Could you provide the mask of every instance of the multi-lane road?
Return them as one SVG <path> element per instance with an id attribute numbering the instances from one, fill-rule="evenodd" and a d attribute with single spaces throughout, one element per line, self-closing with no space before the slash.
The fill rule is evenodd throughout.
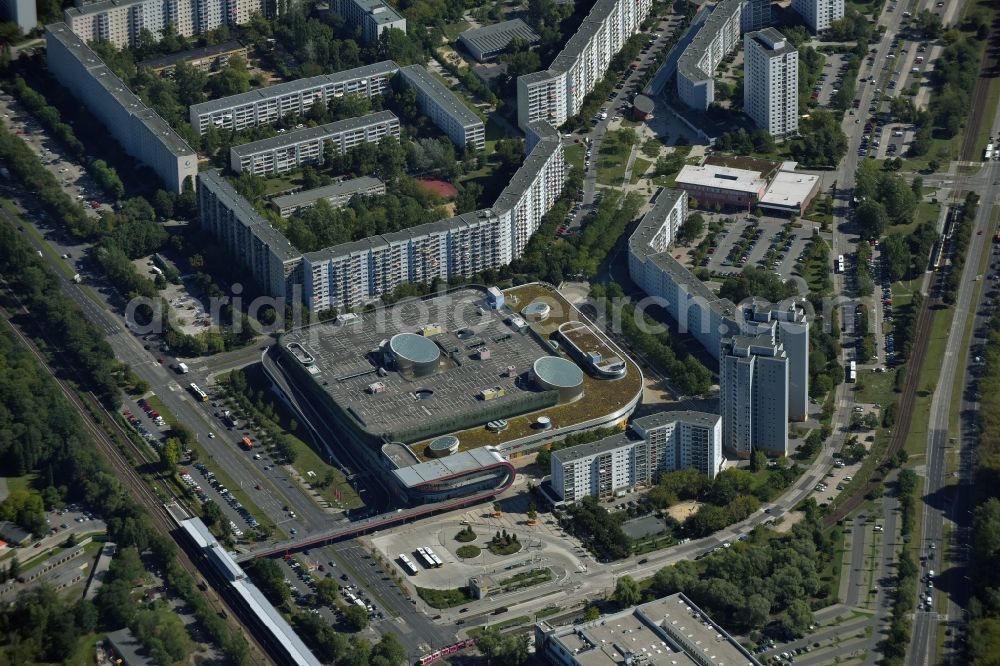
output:
<path id="1" fill-rule="evenodd" d="M 944 573 L 940 564 L 942 553 L 949 549 L 949 557 L 960 556 L 964 544 L 958 541 L 968 527 L 967 490 L 969 467 L 968 447 L 972 446 L 975 437 L 974 418 L 978 405 L 970 393 L 964 394 L 961 405 L 962 420 L 955 444 L 951 444 L 950 415 L 953 399 L 953 389 L 957 373 L 963 373 L 962 389 L 967 387 L 976 366 L 975 355 L 965 348 L 965 333 L 970 322 L 980 332 L 985 321 L 981 313 L 988 302 L 985 294 L 988 290 L 978 272 L 983 253 L 991 253 L 991 224 L 994 204 L 1000 191 L 1000 165 L 989 161 L 976 176 L 956 185 L 957 189 L 978 192 L 980 198 L 965 266 L 957 294 L 939 380 L 931 403 L 920 549 L 925 561 L 921 575 L 932 569 L 943 574 L 948 586 L 936 588 L 934 605 L 929 609 L 916 612 L 908 663 L 914 666 L 936 663 L 939 622 L 961 623 L 968 596 L 960 558 Z M 961 463 L 953 472 L 961 481 L 953 490 L 949 488 L 948 452 L 950 446 L 957 446 Z M 954 538 L 946 543 L 944 531 L 947 522 Z M 973 346 L 982 344 L 982 338 L 978 336 L 971 341 Z M 979 300 L 973 301 L 977 287 L 981 287 Z M 937 606 L 943 595 L 946 599 L 944 608 Z M 959 366 L 964 357 L 966 364 Z"/>

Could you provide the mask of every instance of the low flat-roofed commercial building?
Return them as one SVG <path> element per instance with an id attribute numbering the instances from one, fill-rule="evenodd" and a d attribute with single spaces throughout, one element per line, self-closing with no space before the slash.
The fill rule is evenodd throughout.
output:
<path id="1" fill-rule="evenodd" d="M 793 168 L 788 170 L 782 169 L 775 176 L 758 203 L 761 208 L 768 211 L 791 215 L 801 215 L 808 207 L 810 203 L 819 191 L 819 176 L 815 175 L 795 172 Z"/>
<path id="2" fill-rule="evenodd" d="M 418 103 L 423 113 L 459 147 L 471 146 L 481 149 L 485 147 L 485 125 L 481 118 L 467 107 L 460 98 L 419 64 L 400 68 L 400 72 L 407 84 L 415 89 Z"/>
<path id="3" fill-rule="evenodd" d="M 388 110 L 300 130 L 296 130 L 239 146 L 230 148 L 230 168 L 237 173 L 248 172 L 259 176 L 290 171 L 304 164 L 322 164 L 328 143 L 337 154 L 342 154 L 361 143 L 377 143 L 387 136 L 400 137 L 400 124 L 398 118 Z"/>
<path id="4" fill-rule="evenodd" d="M 333 208 L 345 206 L 355 196 L 378 196 L 386 193 L 386 187 L 384 182 L 377 178 L 368 176 L 349 179 L 328 185 L 276 197 L 270 200 L 271 206 L 276 209 L 283 218 L 289 217 L 300 210 L 311 207 L 321 200 L 326 200 Z"/>
<path id="5" fill-rule="evenodd" d="M 482 27 L 467 30 L 459 34 L 459 41 L 477 61 L 484 62 L 499 57 L 515 39 L 521 40 L 532 46 L 540 40 L 539 35 L 520 19 L 514 19 Z"/>
<path id="6" fill-rule="evenodd" d="M 178 193 L 182 192 L 186 181 L 193 187 L 197 171 L 197 154 L 155 111 L 146 106 L 65 23 L 55 23 L 46 27 L 46 53 L 48 69 L 104 126 L 128 154 L 154 171 L 168 190 Z"/>
<path id="7" fill-rule="evenodd" d="M 676 178 L 676 186 L 684 191 L 701 206 L 711 206 L 717 204 L 723 208 L 736 208 L 747 210 L 756 204 L 764 194 L 767 184 L 759 172 L 705 164 L 701 166 L 685 165 Z"/>
<path id="8" fill-rule="evenodd" d="M 391 6 L 382 0 L 334 0 L 330 7 L 334 12 L 343 17 L 349 24 L 361 27 L 363 39 L 367 43 L 377 43 L 382 33 L 392 27 L 405 33 L 407 29 L 406 19 Z"/>
<path id="9" fill-rule="evenodd" d="M 383 93 L 388 86 L 391 78 L 399 69 L 394 61 L 387 60 L 370 65 L 366 65 L 335 73 L 305 78 L 194 105 L 189 108 L 189 122 L 203 135 L 212 124 L 220 129 L 238 131 L 272 122 L 291 114 L 302 115 L 315 103 L 329 104 L 332 99 L 348 94 L 355 94 L 370 98 Z"/>
<path id="10" fill-rule="evenodd" d="M 211 74 L 217 73 L 228 64 L 232 57 L 237 56 L 246 59 L 249 51 L 247 46 L 238 40 L 231 40 L 221 44 L 202 47 L 142 61 L 135 66 L 139 69 L 145 68 L 164 76 L 171 77 L 178 63 L 184 63 L 198 70 Z"/>
<path id="11" fill-rule="evenodd" d="M 677 90 L 679 98 L 688 106 L 697 110 L 706 110 L 714 101 L 714 78 L 715 72 L 722 60 L 740 44 L 741 16 L 743 0 L 723 0 L 715 6 L 710 15 L 682 53 L 677 64 Z"/>
<path id="12" fill-rule="evenodd" d="M 580 624 L 554 626 L 543 620 L 535 625 L 536 654 L 550 664 L 563 666 L 762 666 L 756 658 L 681 592 Z"/>

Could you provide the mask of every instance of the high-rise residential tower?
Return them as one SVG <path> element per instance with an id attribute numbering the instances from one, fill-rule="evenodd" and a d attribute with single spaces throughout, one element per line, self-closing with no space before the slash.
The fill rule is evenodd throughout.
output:
<path id="1" fill-rule="evenodd" d="M 766 28 L 760 31 L 747 33 L 744 37 L 745 80 L 744 87 L 744 110 L 758 126 L 774 136 L 794 135 L 798 130 L 798 50 L 775 28 Z"/>

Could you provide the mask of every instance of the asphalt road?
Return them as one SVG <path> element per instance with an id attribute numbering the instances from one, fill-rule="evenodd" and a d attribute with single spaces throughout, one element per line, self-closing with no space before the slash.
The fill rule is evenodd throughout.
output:
<path id="1" fill-rule="evenodd" d="M 942 610 L 939 604 L 944 594 L 951 593 L 964 604 L 966 596 L 960 589 L 966 586 L 957 579 L 965 576 L 954 572 L 943 573 L 940 564 L 940 554 L 948 544 L 943 540 L 945 519 L 954 526 L 967 527 L 969 517 L 963 501 L 962 514 L 957 513 L 956 503 L 951 501 L 952 490 L 948 489 L 947 450 L 949 443 L 950 412 L 954 382 L 957 372 L 962 371 L 968 379 L 971 366 L 976 366 L 974 355 L 970 352 L 966 368 L 958 368 L 968 318 L 982 309 L 985 299 L 973 304 L 972 299 L 977 282 L 978 265 L 984 252 L 991 252 L 989 227 L 993 205 L 1000 190 L 1000 165 L 990 161 L 977 176 L 955 189 L 978 191 L 981 199 L 973 225 L 973 233 L 966 259 L 966 269 L 961 277 L 940 375 L 931 404 L 927 450 L 927 473 L 924 489 L 921 553 L 928 557 L 920 574 L 934 569 L 956 585 L 956 589 L 948 592 L 939 587 L 935 588 L 933 608 L 927 611 L 918 611 L 914 620 L 911 646 L 906 663 L 916 666 L 936 663 L 938 623 L 943 620 L 958 621 L 954 614 L 963 612 L 957 604 L 949 603 Z M 964 426 L 957 443 L 960 449 L 973 443 L 969 436 L 974 434 Z M 971 414 L 978 408 L 978 404 L 965 398 L 962 405 L 962 414 Z"/>

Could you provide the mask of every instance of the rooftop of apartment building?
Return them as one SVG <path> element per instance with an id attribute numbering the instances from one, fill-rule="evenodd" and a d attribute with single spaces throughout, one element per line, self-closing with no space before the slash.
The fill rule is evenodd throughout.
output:
<path id="1" fill-rule="evenodd" d="M 400 71 L 410 83 L 420 88 L 424 94 L 432 98 L 437 105 L 447 110 L 449 114 L 465 128 L 483 123 L 480 117 L 472 111 L 450 90 L 423 67 L 419 65 L 410 65 L 399 69 Z"/>
<path id="2" fill-rule="evenodd" d="M 206 46 L 148 59 L 137 63 L 137 68 L 147 68 L 156 70 L 172 66 L 182 62 L 214 57 L 220 55 L 240 51 L 247 47 L 238 40 L 230 40 L 221 44 Z"/>
<path id="3" fill-rule="evenodd" d="M 593 442 L 581 444 L 558 450 L 552 452 L 552 458 L 561 464 L 565 464 L 586 459 L 616 450 L 624 446 L 643 441 L 630 430 L 623 432 L 617 433 Z"/>
<path id="4" fill-rule="evenodd" d="M 395 433 L 394 439 L 416 424 L 433 425 L 443 434 L 459 422 L 466 423 L 488 408 L 492 414 L 510 409 L 512 415 L 524 412 L 524 399 L 540 392 L 525 377 L 536 360 L 554 353 L 540 338 L 520 332 L 507 323 L 511 313 L 487 309 L 485 288 L 467 287 L 423 299 L 413 299 L 359 314 L 345 322 L 320 323 L 287 333 L 281 340 L 282 345 L 299 344 L 314 360 L 309 370 L 317 386 L 354 420 L 358 427 L 372 434 Z M 481 392 L 497 387 L 503 390 L 486 399 Z M 410 363 L 421 369 L 412 374 L 405 371 Z"/>
<path id="5" fill-rule="evenodd" d="M 783 34 L 773 27 L 767 27 L 759 31 L 747 33 L 746 38 L 757 43 L 763 48 L 775 56 L 782 55 L 793 52 L 797 53 L 797 49 Z"/>
<path id="6" fill-rule="evenodd" d="M 570 71 L 591 40 L 600 30 L 620 0 L 597 0 L 590 11 L 577 30 L 567 41 L 564 47 L 554 59 L 549 69 L 558 72 Z"/>
<path id="7" fill-rule="evenodd" d="M 349 0 L 364 11 L 376 22 L 380 24 L 387 24 L 402 20 L 404 19 L 395 9 L 382 0 Z"/>
<path id="8" fill-rule="evenodd" d="M 332 135 L 382 124 L 399 123 L 398 119 L 390 110 L 377 112 L 320 125 L 291 131 L 264 139 L 232 147 L 232 154 L 241 157 L 309 141 L 324 139 Z"/>
<path id="9" fill-rule="evenodd" d="M 632 423 L 644 430 L 648 430 L 680 421 L 702 427 L 710 428 L 715 426 L 721 418 L 718 414 L 686 410 L 679 410 L 675 411 L 666 411 L 658 412 L 634 419 Z"/>
<path id="10" fill-rule="evenodd" d="M 101 0 L 97 2 L 81 3 L 75 6 L 64 9 L 64 14 L 68 17 L 84 16 L 88 15 L 101 13 L 119 7 L 126 7 L 143 2 L 145 0 Z"/>
<path id="11" fill-rule="evenodd" d="M 311 263 L 319 263 L 340 257 L 346 257 L 359 252 L 364 252 L 436 234 L 444 234 L 465 226 L 477 226 L 484 221 L 492 222 L 496 219 L 488 208 L 438 220 L 398 231 L 369 237 L 333 246 L 304 254 L 304 258 Z"/>
<path id="12" fill-rule="evenodd" d="M 726 23 L 730 20 L 736 12 L 740 11 L 743 0 L 721 0 L 714 8 L 711 15 L 707 18 L 701 28 L 681 55 L 678 61 L 678 71 L 691 81 L 706 81 L 713 78 L 711 73 L 706 73 L 697 66 Z"/>
<path id="13" fill-rule="evenodd" d="M 769 335 L 763 334 L 756 335 L 736 335 L 723 341 L 723 350 L 725 354 L 741 357 L 748 357 L 752 355 L 784 358 L 786 354 L 781 343 L 775 343 Z"/>
<path id="14" fill-rule="evenodd" d="M 60 22 L 47 26 L 47 33 L 62 44 L 87 70 L 94 82 L 110 93 L 121 107 L 141 121 L 174 156 L 181 157 L 194 157 L 195 151 L 154 111 L 146 106 L 125 84 L 65 23 Z"/>
<path id="15" fill-rule="evenodd" d="M 550 158 L 554 152 L 560 149 L 560 139 L 558 133 L 546 124 L 550 131 L 540 137 L 538 142 L 523 161 L 521 166 L 514 174 L 491 208 L 497 212 L 511 209 L 533 183 L 542 167 Z"/>
<path id="16" fill-rule="evenodd" d="M 233 210 L 244 225 L 254 229 L 254 234 L 284 261 L 293 261 L 298 259 L 302 256 L 281 233 L 274 229 L 264 218 L 260 216 L 251 204 L 233 188 L 231 184 L 222 176 L 219 170 L 202 171 L 198 175 L 199 187 L 208 187 L 226 208 Z"/>
<path id="17" fill-rule="evenodd" d="M 547 634 L 546 642 L 556 643 L 567 654 L 572 662 L 584 666 L 618 666 L 625 664 L 648 666 L 702 666 L 706 664 L 760 666 L 760 662 L 683 594 L 678 593 L 581 624 L 553 627 L 544 621 L 536 625 L 536 633 Z"/>
<path id="18" fill-rule="evenodd" d="M 540 39 L 539 35 L 520 19 L 513 19 L 498 23 L 468 30 L 460 33 L 460 39 L 473 45 L 484 53 L 504 49 L 515 39 L 522 39 L 530 44 L 536 42 Z"/>
<path id="19" fill-rule="evenodd" d="M 333 85 L 344 82 L 394 74 L 399 68 L 394 61 L 387 60 L 369 65 L 365 65 L 331 74 L 327 74 L 280 83 L 264 88 L 196 104 L 191 107 L 196 115 L 204 114 L 250 104 L 262 100 L 293 93 L 324 85 Z"/>
<path id="20" fill-rule="evenodd" d="M 383 184 L 380 179 L 369 176 L 347 179 L 327 185 L 272 198 L 271 203 L 280 209 L 306 205 L 321 199 L 326 199 L 347 194 L 363 192 Z"/>

